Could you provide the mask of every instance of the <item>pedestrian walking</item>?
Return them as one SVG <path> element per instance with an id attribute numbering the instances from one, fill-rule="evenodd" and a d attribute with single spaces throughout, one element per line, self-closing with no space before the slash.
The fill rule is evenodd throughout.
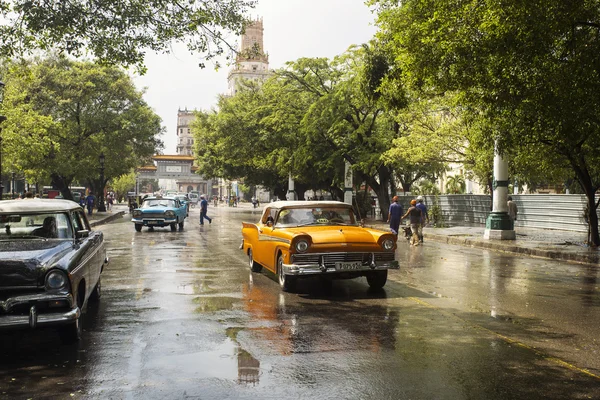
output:
<path id="1" fill-rule="evenodd" d="M 201 210 L 200 208 L 200 225 L 204 225 L 204 219 L 208 220 L 210 225 L 212 223 L 212 219 L 207 216 L 207 212 L 208 202 L 203 194 L 200 197 L 201 200 L 200 203 Z"/>
<path id="2" fill-rule="evenodd" d="M 88 212 L 88 214 L 90 217 L 93 213 L 93 209 L 95 205 L 96 201 L 96 197 L 94 196 L 93 192 L 90 192 L 88 196 L 86 198 L 86 204 Z"/>
<path id="3" fill-rule="evenodd" d="M 107 208 L 109 211 L 112 210 L 113 202 L 113 195 L 112 195 L 109 193 L 107 197 Z"/>
<path id="4" fill-rule="evenodd" d="M 388 214 L 387 221 L 390 225 L 390 229 L 393 234 L 398 235 L 399 228 L 403 212 L 403 208 L 399 203 L 399 199 L 397 195 L 392 198 L 392 204 L 390 205 Z"/>
<path id="5" fill-rule="evenodd" d="M 402 217 L 402 219 L 409 217 L 412 233 L 412 237 L 410 243 L 411 245 L 418 246 L 419 244 L 419 238 L 422 234 L 422 229 L 421 225 L 422 213 L 420 209 L 416 207 L 417 202 L 415 198 L 410 202 L 411 206 L 407 211 Z"/>
<path id="6" fill-rule="evenodd" d="M 424 200 L 423 196 L 418 196 L 417 198 L 417 202 L 416 207 L 420 209 L 421 211 L 421 230 L 419 238 L 419 242 L 423 243 L 424 239 L 422 229 L 425 225 L 425 224 L 429 224 L 429 220 L 428 211 L 426 205 L 424 204 Z"/>
<path id="7" fill-rule="evenodd" d="M 516 204 L 513 200 L 511 196 L 508 196 L 507 207 L 508 205 L 508 214 L 510 218 L 513 223 L 517 220 L 518 208 Z"/>

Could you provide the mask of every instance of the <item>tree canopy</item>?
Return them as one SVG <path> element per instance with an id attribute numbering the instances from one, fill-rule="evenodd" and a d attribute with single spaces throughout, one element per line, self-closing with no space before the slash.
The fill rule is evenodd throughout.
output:
<path id="1" fill-rule="evenodd" d="M 7 85 L 3 107 L 8 119 L 3 124 L 3 168 L 23 171 L 28 180 L 38 182 L 50 179 L 54 185 L 62 191 L 66 198 L 71 198 L 67 187 L 74 181 L 85 182 L 96 190 L 100 190 L 109 179 L 126 173 L 148 159 L 163 146 L 158 136 L 163 132 L 160 119 L 142 98 L 142 92 L 137 90 L 131 78 L 119 68 L 99 65 L 91 62 L 76 62 L 60 57 L 52 57 L 31 62 L 20 61 L 8 64 L 5 77 Z M 104 182 L 100 182 L 99 155 L 105 154 Z"/>
<path id="2" fill-rule="evenodd" d="M 256 0 L 200 0 L 196 1 L 134 0 L 119 1 L 81 0 L 41 1 L 23 0 L 0 0 L 0 56 L 11 57 L 37 50 L 56 51 L 76 56 L 91 55 L 101 62 L 125 65 L 134 65 L 143 71 L 145 51 L 169 52 L 173 43 L 185 43 L 190 51 L 202 54 L 207 60 L 223 53 L 228 50 L 233 50 L 225 40 L 224 31 L 231 31 L 238 36 L 242 32 L 245 21 L 244 14 L 256 4 Z"/>
<path id="3" fill-rule="evenodd" d="M 378 7 L 379 40 L 388 43 L 403 71 L 402 81 L 414 90 L 436 95 L 450 91 L 458 93 L 465 111 L 484 118 L 490 134 L 498 144 L 499 152 L 516 155 L 523 162 L 529 157 L 549 154 L 556 167 L 552 172 L 569 168 L 587 196 L 589 210 L 596 210 L 595 193 L 600 186 L 600 81 L 597 74 L 600 69 L 600 9 L 596 1 L 567 2 L 560 0 L 538 0 L 527 2 L 512 0 L 497 2 L 411 0 L 400 2 L 385 0 L 373 0 L 369 3 Z M 591 244 L 599 245 L 597 213 L 590 212 Z M 546 147 L 546 151 L 531 151 L 532 147 Z"/>

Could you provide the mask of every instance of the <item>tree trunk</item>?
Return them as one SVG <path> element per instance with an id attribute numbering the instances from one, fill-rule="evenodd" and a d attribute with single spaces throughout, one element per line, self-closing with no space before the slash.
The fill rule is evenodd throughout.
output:
<path id="1" fill-rule="evenodd" d="M 344 202 L 344 190 L 340 189 L 342 188 L 332 186 L 329 191 L 332 195 L 333 199 Z"/>
<path id="2" fill-rule="evenodd" d="M 51 183 L 53 187 L 60 191 L 64 199 L 73 200 L 73 196 L 69 187 L 72 181 L 72 177 L 71 179 L 61 176 L 57 174 L 51 174 Z"/>
<path id="3" fill-rule="evenodd" d="M 595 191 L 590 182 L 590 185 L 582 185 L 586 195 L 588 215 L 587 214 L 588 230 L 588 242 L 589 246 L 594 247 L 600 246 L 600 236 L 598 224 L 597 205 L 595 199 Z"/>
<path id="4" fill-rule="evenodd" d="M 378 169 L 378 173 L 379 181 L 370 176 L 366 176 L 365 179 L 368 184 L 376 193 L 378 197 L 382 220 L 386 222 L 388 214 L 390 203 L 389 189 L 391 176 L 391 171 L 385 166 L 380 166 Z"/>
<path id="5" fill-rule="evenodd" d="M 575 157 L 567 151 L 565 155 L 569 161 L 575 173 L 577 179 L 587 198 L 588 219 L 589 235 L 589 246 L 596 247 L 600 246 L 600 238 L 598 226 L 597 205 L 595 202 L 595 193 L 599 187 L 594 186 L 593 180 L 589 172 L 585 158 L 580 150 Z"/>
<path id="6" fill-rule="evenodd" d="M 305 200 L 304 193 L 309 189 L 309 185 L 307 184 L 300 183 L 296 181 L 294 183 L 294 190 L 299 201 L 300 200 Z"/>

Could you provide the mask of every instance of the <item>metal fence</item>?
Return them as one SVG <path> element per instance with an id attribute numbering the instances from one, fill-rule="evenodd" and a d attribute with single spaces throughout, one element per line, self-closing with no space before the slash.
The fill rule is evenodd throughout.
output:
<path id="1" fill-rule="evenodd" d="M 515 223 L 515 227 L 527 227 L 547 229 L 554 229 L 587 232 L 587 226 L 584 219 L 584 210 L 586 206 L 586 199 L 584 195 L 561 195 L 522 194 L 520 195 L 511 195 L 518 208 L 518 218 Z M 441 195 L 439 196 L 424 196 L 426 204 L 430 211 L 436 200 L 440 207 L 444 226 L 484 226 L 492 204 L 491 197 L 487 195 Z M 406 211 L 413 196 L 400 196 L 400 202 Z"/>

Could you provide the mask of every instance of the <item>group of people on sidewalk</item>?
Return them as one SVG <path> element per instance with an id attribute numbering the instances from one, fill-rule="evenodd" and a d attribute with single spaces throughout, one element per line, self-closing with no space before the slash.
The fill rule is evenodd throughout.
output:
<path id="1" fill-rule="evenodd" d="M 409 209 L 404 214 L 402 205 L 399 202 L 399 196 L 394 196 L 389 209 L 387 221 L 390 225 L 391 231 L 397 236 L 400 229 L 400 224 L 402 220 L 408 217 L 409 219 L 411 233 L 410 244 L 416 246 L 423 242 L 423 234 L 422 229 L 424 225 L 429 223 L 428 209 L 424 203 L 424 198 L 421 196 L 411 200 Z M 509 217 L 513 222 L 517 220 L 518 208 L 511 196 L 508 196 L 507 208 Z"/>
<path id="2" fill-rule="evenodd" d="M 400 228 L 400 224 L 403 219 L 407 218 L 409 219 L 411 235 L 410 240 L 410 246 L 417 246 L 421 243 L 423 243 L 423 237 L 422 226 L 429 222 L 428 210 L 421 195 L 414 199 L 411 200 L 409 208 L 405 214 L 402 206 L 399 202 L 399 196 L 394 196 L 389 209 L 387 221 L 390 225 L 391 231 L 396 235 L 398 235 Z"/>

